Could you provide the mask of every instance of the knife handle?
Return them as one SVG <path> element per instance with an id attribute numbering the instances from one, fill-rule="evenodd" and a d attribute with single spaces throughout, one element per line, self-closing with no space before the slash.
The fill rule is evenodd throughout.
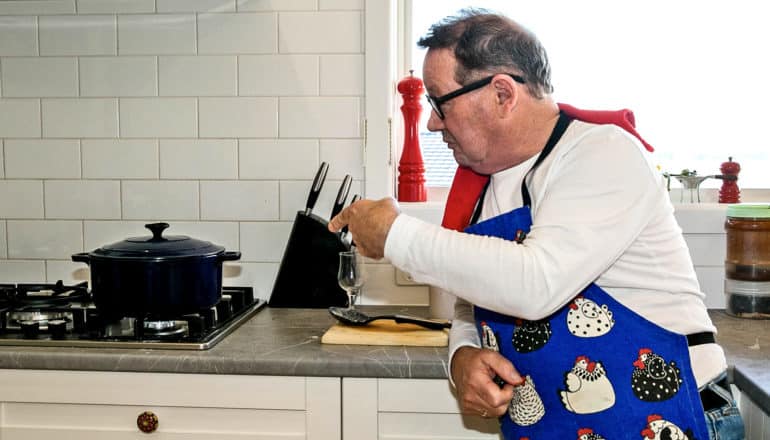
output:
<path id="1" fill-rule="evenodd" d="M 323 183 L 324 183 L 329 166 L 327 162 L 322 162 L 314 178 L 308 198 L 306 205 L 305 214 L 309 215 L 313 208 L 319 196 Z"/>
<path id="2" fill-rule="evenodd" d="M 439 330 L 452 327 L 450 321 L 439 321 L 419 318 L 410 316 L 400 315 L 394 315 L 393 319 L 394 319 L 396 323 L 409 323 L 418 325 L 427 328 L 432 329 Z"/>
<path id="3" fill-rule="evenodd" d="M 342 209 L 344 205 L 348 195 L 351 185 L 352 181 L 352 177 L 348 174 L 344 178 L 337 195 L 331 214 L 330 219 L 336 216 Z"/>
<path id="4" fill-rule="evenodd" d="M 352 197 L 350 204 L 351 205 L 353 204 L 360 199 L 360 195 L 356 194 Z M 345 225 L 341 230 L 341 234 L 343 235 L 347 233 L 348 231 L 348 225 Z"/>

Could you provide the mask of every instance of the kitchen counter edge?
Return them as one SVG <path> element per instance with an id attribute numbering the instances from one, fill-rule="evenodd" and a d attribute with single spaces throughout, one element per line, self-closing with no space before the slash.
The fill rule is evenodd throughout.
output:
<path id="1" fill-rule="evenodd" d="M 336 322 L 324 309 L 287 309 L 265 308 L 210 350 L 106 349 L 99 348 L 0 346 L 0 369 L 80 370 L 93 371 L 203 374 L 258 375 L 442 379 L 448 377 L 447 347 L 366 346 L 362 345 L 336 345 L 320 344 L 321 335 Z M 711 317 L 718 330 L 717 339 L 726 352 L 732 382 L 751 398 L 765 412 L 770 413 L 770 370 L 766 367 L 770 356 L 770 326 L 768 321 L 741 319 L 729 316 L 722 310 L 709 310 Z M 379 307 L 377 311 L 420 315 L 425 316 L 427 309 L 412 307 Z"/>

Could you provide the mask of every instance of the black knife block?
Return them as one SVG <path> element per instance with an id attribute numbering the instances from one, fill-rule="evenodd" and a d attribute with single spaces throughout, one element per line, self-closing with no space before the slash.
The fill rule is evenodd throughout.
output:
<path id="1" fill-rule="evenodd" d="M 342 241 L 339 235 L 331 232 L 327 228 L 328 222 L 320 217 L 299 211 L 297 214 L 285 250 L 268 305 L 272 307 L 312 308 L 327 308 L 333 306 L 346 306 L 348 301 L 347 293 L 337 283 L 337 274 L 339 262 L 339 252 L 351 250 L 349 245 Z"/>

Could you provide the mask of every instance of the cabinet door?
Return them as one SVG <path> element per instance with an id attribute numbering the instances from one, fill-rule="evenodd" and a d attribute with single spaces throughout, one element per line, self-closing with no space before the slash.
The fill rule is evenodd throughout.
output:
<path id="1" fill-rule="evenodd" d="M 462 415 L 447 380 L 441 379 L 353 379 L 343 378 L 343 438 L 354 438 L 358 440 L 421 440 L 426 439 L 481 440 L 500 439 L 498 424 L 496 420 Z"/>
<path id="2" fill-rule="evenodd" d="M 74 371 L 0 370 L 0 440 L 51 439 L 152 439 L 247 439 L 255 440 L 280 439 L 332 440 L 341 438 L 340 378 L 272 376 L 92 372 Z M 137 428 L 137 416 L 149 410 L 158 417 L 158 428 L 148 436 Z"/>

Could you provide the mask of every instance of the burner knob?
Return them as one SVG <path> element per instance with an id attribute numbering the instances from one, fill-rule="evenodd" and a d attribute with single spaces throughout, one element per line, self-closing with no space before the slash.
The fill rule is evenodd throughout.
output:
<path id="1" fill-rule="evenodd" d="M 67 322 L 64 320 L 59 319 L 48 321 L 48 329 L 51 335 L 51 339 L 64 339 L 67 328 L 66 327 Z"/>
<path id="2" fill-rule="evenodd" d="M 157 430 L 159 422 L 158 418 L 153 412 L 149 411 L 145 411 L 137 417 L 137 428 L 144 433 L 151 433 Z"/>
<path id="3" fill-rule="evenodd" d="M 228 295 L 222 295 L 220 301 L 216 304 L 217 318 L 217 323 L 221 324 L 231 318 L 233 313 L 231 301 L 231 297 Z"/>
<path id="4" fill-rule="evenodd" d="M 40 329 L 38 321 L 26 320 L 28 321 L 21 321 L 20 324 L 21 330 L 23 334 L 24 338 L 32 339 L 36 338 L 39 334 Z"/>

